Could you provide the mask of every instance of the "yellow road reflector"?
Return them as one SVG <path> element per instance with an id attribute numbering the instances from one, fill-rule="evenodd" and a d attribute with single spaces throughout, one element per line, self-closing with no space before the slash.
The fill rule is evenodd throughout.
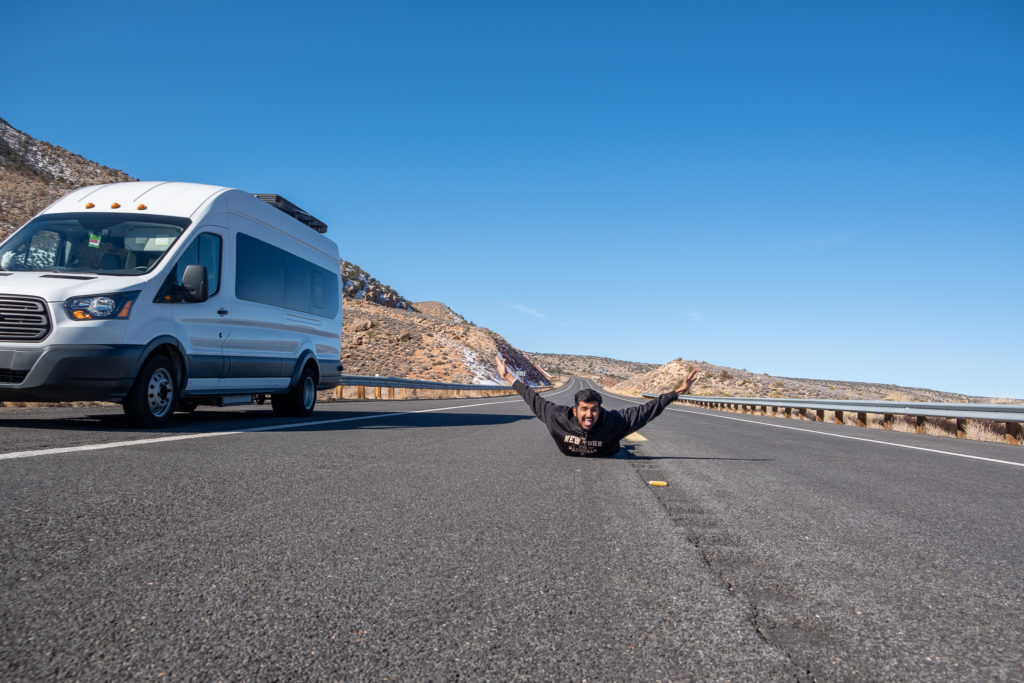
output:
<path id="1" fill-rule="evenodd" d="M 667 482 L 661 481 L 653 480 L 648 482 L 650 486 L 668 486 Z"/>

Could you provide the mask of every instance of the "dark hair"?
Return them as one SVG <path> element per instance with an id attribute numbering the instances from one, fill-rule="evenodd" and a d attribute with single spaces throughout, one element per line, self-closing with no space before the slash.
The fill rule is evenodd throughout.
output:
<path id="1" fill-rule="evenodd" d="M 575 402 L 577 405 L 582 402 L 591 403 L 597 403 L 599 406 L 602 402 L 602 398 L 600 393 L 592 389 L 585 389 L 578 391 L 575 395 Z"/>

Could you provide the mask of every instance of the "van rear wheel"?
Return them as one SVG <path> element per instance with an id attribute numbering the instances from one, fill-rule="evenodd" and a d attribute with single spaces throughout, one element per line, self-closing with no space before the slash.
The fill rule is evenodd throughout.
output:
<path id="1" fill-rule="evenodd" d="M 278 415 L 296 417 L 304 417 L 312 414 L 316 403 L 316 382 L 313 370 L 307 366 L 303 370 L 297 383 L 285 394 L 275 394 L 270 397 L 274 414 Z"/>
<path id="2" fill-rule="evenodd" d="M 122 403 L 123 409 L 127 417 L 136 424 L 151 429 L 165 426 L 173 415 L 177 400 L 178 389 L 174 364 L 166 356 L 157 354 L 150 357 L 143 366 L 132 388 Z"/>

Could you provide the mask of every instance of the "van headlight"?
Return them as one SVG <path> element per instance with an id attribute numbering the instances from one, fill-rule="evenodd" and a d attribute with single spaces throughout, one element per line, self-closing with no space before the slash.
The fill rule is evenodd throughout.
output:
<path id="1" fill-rule="evenodd" d="M 66 300 L 64 306 L 69 316 L 75 320 L 122 319 L 127 319 L 130 315 L 133 304 L 141 290 L 136 291 L 75 297 Z"/>

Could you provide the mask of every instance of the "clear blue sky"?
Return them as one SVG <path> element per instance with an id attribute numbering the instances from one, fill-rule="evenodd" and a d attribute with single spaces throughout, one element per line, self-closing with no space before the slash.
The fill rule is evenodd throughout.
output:
<path id="1" fill-rule="evenodd" d="M 892 383 L 984 395 L 1024 397 L 1021 238 L 1024 214 L 1024 4 L 1016 0 L 897 2 L 485 2 L 65 3 L 14 2 L 4 9 L 0 117 L 35 136 L 144 179 L 188 180 L 282 194 L 327 222 L 341 253 L 411 300 L 439 300 L 526 350 L 597 355 L 659 363 L 682 357 L 778 375 Z"/>

